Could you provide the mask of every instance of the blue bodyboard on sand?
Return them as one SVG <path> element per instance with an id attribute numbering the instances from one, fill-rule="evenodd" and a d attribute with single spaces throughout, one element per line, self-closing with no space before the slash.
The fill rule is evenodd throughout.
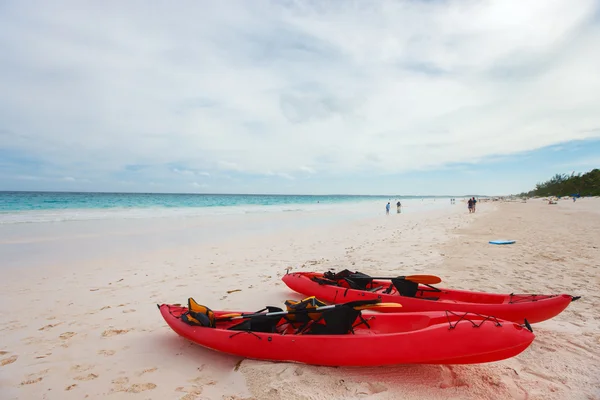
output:
<path id="1" fill-rule="evenodd" d="M 489 241 L 490 244 L 503 245 L 507 244 L 511 244 L 515 243 L 515 240 L 496 240 L 492 241 Z"/>

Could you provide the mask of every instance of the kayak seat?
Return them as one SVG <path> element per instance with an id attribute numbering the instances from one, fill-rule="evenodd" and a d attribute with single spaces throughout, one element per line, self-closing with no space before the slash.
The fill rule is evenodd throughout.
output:
<path id="1" fill-rule="evenodd" d="M 284 303 L 289 314 L 285 315 L 285 319 L 290 322 L 296 322 L 307 323 L 312 320 L 316 320 L 322 318 L 322 313 L 318 312 L 310 312 L 311 309 L 317 309 L 315 308 L 326 306 L 326 304 L 318 299 L 314 296 L 310 296 L 300 301 L 286 300 Z"/>
<path id="2" fill-rule="evenodd" d="M 259 316 L 261 317 L 254 317 L 246 319 L 242 322 L 227 329 L 229 330 L 238 331 L 250 331 L 254 332 L 275 333 L 278 324 L 281 318 L 267 317 Z"/>
<path id="3" fill-rule="evenodd" d="M 343 278 L 343 279 L 348 285 L 351 289 L 360 290 L 368 290 L 367 287 L 372 281 L 368 276 L 365 280 L 365 278 L 360 276 L 354 276 L 354 275 L 348 278 Z"/>
<path id="4" fill-rule="evenodd" d="M 392 279 L 392 283 L 397 290 L 400 296 L 409 297 L 415 297 L 417 293 L 419 285 L 417 283 L 409 281 L 404 279 L 395 278 Z"/>
<path id="5" fill-rule="evenodd" d="M 281 316 L 270 316 L 255 316 L 244 320 L 240 323 L 228 328 L 228 330 L 241 331 L 248 331 L 269 333 L 273 333 L 277 332 L 277 326 L 280 320 L 281 320 Z M 283 310 L 277 307 L 268 306 L 264 309 L 258 311 L 254 314 L 257 314 L 265 310 L 270 313 L 275 312 L 282 312 Z"/>
<path id="6" fill-rule="evenodd" d="M 338 307 L 322 312 L 320 317 L 314 321 L 310 321 L 307 325 L 297 332 L 297 334 L 326 335 L 339 335 L 353 333 L 353 324 L 359 316 L 366 323 L 362 317 L 360 311 L 353 308 L 344 306 L 345 307 Z"/>
<path id="7" fill-rule="evenodd" d="M 207 307 L 199 304 L 192 298 L 188 298 L 188 310 L 181 315 L 181 319 L 189 325 L 196 326 L 209 327 L 213 328 L 216 326 L 216 322 L 214 312 Z"/>

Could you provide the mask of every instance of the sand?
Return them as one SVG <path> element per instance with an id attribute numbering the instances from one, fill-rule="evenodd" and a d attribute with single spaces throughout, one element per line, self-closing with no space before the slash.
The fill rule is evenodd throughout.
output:
<path id="1" fill-rule="evenodd" d="M 58 239 L 48 238 L 60 251 L 49 253 L 49 247 L 23 246 L 37 262 L 25 268 L 6 268 L 0 288 L 0 399 L 78 399 L 103 397 L 133 399 L 356 399 L 600 399 L 600 314 L 595 307 L 599 302 L 600 199 L 580 199 L 576 203 L 561 200 L 556 206 L 536 199 L 525 203 L 479 203 L 476 214 L 468 214 L 464 203 L 428 212 L 334 219 L 316 229 L 314 225 L 299 225 L 293 230 L 293 218 L 308 218 L 302 213 L 285 217 L 291 224 L 234 235 L 198 240 L 148 240 L 135 229 L 136 235 L 123 235 L 115 242 L 112 229 L 87 239 L 99 241 L 92 253 L 88 242 L 82 239 L 66 253 L 73 234 L 62 232 L 67 225 L 52 225 Z M 405 365 L 374 368 L 331 368 L 247 360 L 204 349 L 179 337 L 165 325 L 155 303 L 184 303 L 190 296 L 214 309 L 260 309 L 266 305 L 281 306 L 285 299 L 301 299 L 280 281 L 287 267 L 294 271 L 351 268 L 373 274 L 433 273 L 442 277 L 446 286 L 502 292 L 561 292 L 584 296 L 556 318 L 533 326 L 537 338 L 530 348 L 515 358 L 490 364 L 454 366 Z M 187 232 L 205 232 L 207 225 L 183 219 L 168 221 L 173 232 L 183 223 Z M 514 246 L 492 246 L 487 242 L 493 239 L 516 239 Z M 329 218 L 330 212 L 312 213 L 311 219 Z M 113 250 L 116 242 L 129 252 Z M 27 240 L 11 236 L 11 243 Z M 93 230 L 95 222 L 89 222 L 86 229 Z"/>

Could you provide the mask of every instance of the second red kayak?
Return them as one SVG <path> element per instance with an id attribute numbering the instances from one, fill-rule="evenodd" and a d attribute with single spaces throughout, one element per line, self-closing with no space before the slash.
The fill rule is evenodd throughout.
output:
<path id="1" fill-rule="evenodd" d="M 385 280 L 378 280 L 357 272 L 342 271 L 348 276 L 342 278 L 331 273 L 301 272 L 285 274 L 282 279 L 289 288 L 304 295 L 315 296 L 324 301 L 332 303 L 342 303 L 358 300 L 378 299 L 384 302 L 398 302 L 402 304 L 400 309 L 387 308 L 381 311 L 392 312 L 452 311 L 457 312 L 469 312 L 493 316 L 500 319 L 522 323 L 526 320 L 530 323 L 535 323 L 550 319 L 561 313 L 574 300 L 580 298 L 565 294 L 500 294 L 441 288 L 410 282 L 403 279 Z M 358 278 L 353 281 L 349 274 L 355 274 Z"/>

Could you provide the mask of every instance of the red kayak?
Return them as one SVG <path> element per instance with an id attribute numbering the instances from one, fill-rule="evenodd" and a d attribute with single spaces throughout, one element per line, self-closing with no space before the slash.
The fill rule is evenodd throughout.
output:
<path id="1" fill-rule="evenodd" d="M 423 313 L 363 313 L 345 304 L 325 306 L 334 308 L 302 315 L 293 314 L 293 319 L 285 312 L 256 313 L 252 314 L 236 311 L 213 311 L 190 300 L 187 307 L 165 304 L 158 306 L 165 321 L 179 335 L 202 346 L 226 353 L 252 359 L 292 362 L 326 366 L 373 366 L 397 364 L 466 364 L 492 362 L 515 356 L 525 350 L 532 342 L 535 336 L 531 331 L 515 323 L 468 313 L 433 312 Z M 280 310 L 270 306 L 268 311 Z M 231 312 L 239 318 L 232 320 Z"/>
<path id="2" fill-rule="evenodd" d="M 401 309 L 387 308 L 381 311 L 392 312 L 451 311 L 456 312 L 468 312 L 494 316 L 500 319 L 522 323 L 526 320 L 530 323 L 537 323 L 554 317 L 560 313 L 573 301 L 580 298 L 565 294 L 552 295 L 528 294 L 500 294 L 440 288 L 429 285 L 418 284 L 404 279 L 378 280 L 357 272 L 350 272 L 346 270 L 336 274 L 330 273 L 300 272 L 285 274 L 282 279 L 289 288 L 304 295 L 315 296 L 327 302 L 338 303 L 357 300 L 376 299 L 386 302 L 398 302 L 402 304 Z M 359 277 L 354 279 L 350 275 Z"/>

